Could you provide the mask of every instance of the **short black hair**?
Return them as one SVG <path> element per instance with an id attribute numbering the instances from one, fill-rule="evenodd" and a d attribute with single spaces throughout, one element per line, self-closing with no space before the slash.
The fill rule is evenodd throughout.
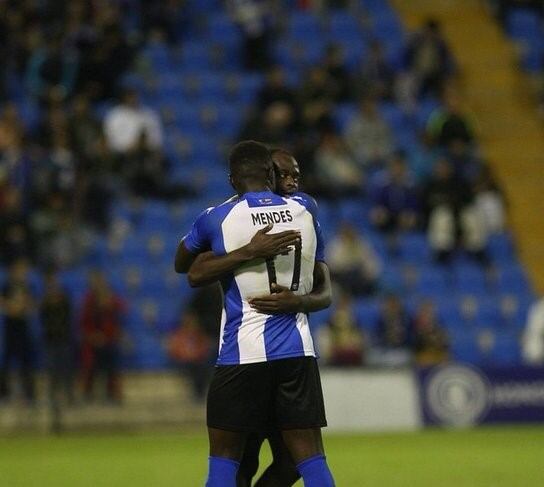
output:
<path id="1" fill-rule="evenodd" d="M 270 150 L 270 155 L 272 158 L 277 155 L 292 158 L 294 157 L 291 153 L 284 149 L 280 148 L 274 148 Z"/>
<path id="2" fill-rule="evenodd" d="M 240 142 L 233 147 L 229 156 L 229 167 L 231 175 L 243 177 L 259 177 L 267 174 L 272 164 L 271 155 L 269 150 L 265 144 L 252 140 L 247 140 Z"/>

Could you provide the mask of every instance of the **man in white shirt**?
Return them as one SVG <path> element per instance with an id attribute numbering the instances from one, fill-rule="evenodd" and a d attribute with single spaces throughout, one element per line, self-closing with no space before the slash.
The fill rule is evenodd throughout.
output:
<path id="1" fill-rule="evenodd" d="M 124 154 L 128 153 L 136 147 L 143 133 L 150 149 L 156 149 L 161 147 L 163 139 L 163 131 L 160 119 L 158 115 L 154 110 L 142 106 L 139 101 L 137 93 L 131 89 L 126 89 L 121 97 L 121 102 L 110 110 L 106 115 L 104 121 L 104 131 L 108 146 L 113 151 L 117 153 Z"/>

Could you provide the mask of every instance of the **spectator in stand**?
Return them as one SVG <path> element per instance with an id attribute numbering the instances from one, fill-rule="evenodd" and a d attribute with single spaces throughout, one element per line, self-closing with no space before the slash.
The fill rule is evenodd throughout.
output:
<path id="1" fill-rule="evenodd" d="M 351 79 L 350 74 L 345 65 L 344 53 L 342 47 L 338 45 L 332 44 L 327 47 L 325 58 L 322 63 L 330 79 L 335 84 L 335 102 L 338 103 L 346 102 L 350 101 L 352 97 L 351 86 Z"/>
<path id="2" fill-rule="evenodd" d="M 69 297 L 61 287 L 57 275 L 53 272 L 46 274 L 45 285 L 45 294 L 40 305 L 40 315 L 45 345 L 46 361 L 49 378 L 49 395 L 53 405 L 58 403 L 59 394 L 63 393 L 68 402 L 73 402 L 74 395 L 73 390 L 73 375 L 75 355 L 75 343 L 72 325 L 72 305 Z"/>
<path id="3" fill-rule="evenodd" d="M 111 150 L 119 155 L 125 155 L 137 147 L 143 134 L 145 134 L 146 139 L 149 149 L 156 150 L 162 148 L 163 136 L 163 131 L 160 119 L 158 115 L 155 111 L 140 104 L 136 91 L 126 88 L 121 97 L 120 103 L 112 108 L 106 115 L 104 121 L 104 131 L 108 145 Z"/>
<path id="4" fill-rule="evenodd" d="M 430 138 L 434 143 L 442 148 L 450 148 L 452 143 L 462 143 L 464 147 L 471 145 L 475 136 L 474 125 L 469 114 L 463 109 L 461 98 L 457 90 L 450 85 L 444 88 L 442 99 L 443 105 L 432 113 L 427 124 L 427 132 Z"/>
<path id="5" fill-rule="evenodd" d="M 425 23 L 421 31 L 414 36 L 408 45 L 406 53 L 406 67 L 418 87 L 417 91 L 422 96 L 439 94 L 445 82 L 454 73 L 454 64 L 452 55 L 443 35 L 440 24 L 435 19 L 429 19 Z"/>
<path id="6" fill-rule="evenodd" d="M 371 362 L 375 365 L 390 366 L 404 366 L 410 364 L 412 360 L 411 346 L 413 342 L 411 320 L 400 299 L 397 295 L 389 294 L 384 299 L 382 305 L 381 314 L 378 320 L 376 338 L 376 348 L 373 350 Z"/>
<path id="7" fill-rule="evenodd" d="M 45 46 L 35 50 L 30 57 L 27 68 L 26 81 L 28 91 L 44 103 L 51 98 L 63 100 L 67 99 L 72 93 L 76 82 L 78 70 L 78 59 L 77 52 L 69 48 L 69 46 L 63 46 L 63 39 L 61 35 L 57 34 L 52 34 L 46 41 Z"/>
<path id="8" fill-rule="evenodd" d="M 5 265 L 8 265 L 19 258 L 24 257 L 29 258 L 33 256 L 33 242 L 31 230 L 28 219 L 23 210 L 23 203 L 20 191 L 16 188 L 11 186 L 7 186 L 3 193 L 3 201 L 0 207 L 0 262 Z"/>
<path id="9" fill-rule="evenodd" d="M 281 102 L 287 104 L 294 113 L 296 110 L 296 93 L 287 85 L 285 72 L 281 66 L 275 65 L 270 68 L 267 72 L 264 86 L 263 86 L 258 95 L 257 100 L 259 111 L 264 111 L 270 106 L 277 102 Z"/>
<path id="10" fill-rule="evenodd" d="M 284 102 L 277 101 L 267 107 L 263 114 L 256 114 L 248 120 L 240 135 L 240 139 L 253 140 L 258 140 L 270 145 L 291 145 L 295 137 L 295 114 L 291 106 Z"/>
<path id="11" fill-rule="evenodd" d="M 101 9 L 96 9 L 96 16 L 102 19 L 95 18 L 94 22 L 101 25 L 93 25 L 90 31 L 95 31 L 89 38 L 89 46 L 82 55 L 83 60 L 79 71 L 78 82 L 78 93 L 86 93 L 94 102 L 113 98 L 117 93 L 119 81 L 130 66 L 134 57 L 134 49 L 129 43 L 121 25 L 122 15 L 118 6 L 113 2 L 108 2 L 101 5 Z"/>
<path id="12" fill-rule="evenodd" d="M 451 165 L 446 159 L 441 159 L 436 163 L 432 177 L 423 190 L 422 199 L 426 221 L 426 225 L 429 242 L 439 262 L 445 263 L 449 262 L 458 244 L 482 264 L 487 265 L 488 261 L 485 250 L 488 237 L 485 224 L 480 213 L 474 203 L 474 196 L 469 185 L 455 176 Z M 461 240 L 457 241 L 460 234 Z"/>
<path id="13" fill-rule="evenodd" d="M 393 142 L 389 126 L 378 111 L 377 102 L 375 95 L 367 95 L 359 102 L 359 111 L 355 117 L 351 120 L 346 129 L 344 136 L 346 143 L 353 153 L 358 163 L 363 167 L 381 166 L 393 152 Z"/>
<path id="14" fill-rule="evenodd" d="M 416 362 L 418 366 L 427 367 L 441 364 L 447 361 L 449 357 L 449 345 L 447 335 L 439 323 L 434 304 L 430 301 L 424 301 L 418 307 L 415 313 L 412 326 L 413 332 L 412 344 Z"/>
<path id="15" fill-rule="evenodd" d="M 351 297 L 347 294 L 341 294 L 337 302 L 337 305 L 326 327 L 320 334 L 321 348 L 326 356 L 328 365 L 342 367 L 351 367 L 364 365 L 365 359 L 365 339 L 357 321 L 354 311 Z"/>
<path id="16" fill-rule="evenodd" d="M 309 132 L 314 131 L 321 132 L 333 129 L 332 111 L 335 101 L 338 95 L 336 85 L 329 75 L 326 69 L 320 66 L 315 66 L 309 72 L 304 82 L 299 91 L 299 103 L 304 131 Z"/>
<path id="17" fill-rule="evenodd" d="M 189 379 L 192 386 L 194 400 L 201 403 L 205 397 L 207 387 L 211 373 L 211 358 L 212 344 L 210 336 L 206 333 L 196 314 L 189 312 L 183 315 L 181 322 L 178 328 L 172 335 L 169 340 L 168 347 L 169 356 L 173 361 Z"/>
<path id="18" fill-rule="evenodd" d="M 334 280 L 342 289 L 346 293 L 356 296 L 363 296 L 375 293 L 382 268 L 380 259 L 372 247 L 357 231 L 355 227 L 348 223 L 344 223 L 340 228 L 337 234 L 330 242 L 327 248 L 327 262 Z"/>
<path id="19" fill-rule="evenodd" d="M 383 176 L 383 180 L 376 189 L 371 214 L 371 221 L 382 231 L 394 234 L 401 231 L 408 231 L 416 228 L 419 221 L 419 201 L 417 192 L 403 152 L 397 152 L 389 161 L 387 172 Z"/>
<path id="20" fill-rule="evenodd" d="M 485 167 L 479 177 L 474 183 L 475 205 L 478 212 L 481 216 L 481 221 L 485 223 L 486 233 L 489 235 L 494 235 L 502 233 L 505 229 L 506 209 L 506 205 L 504 195 L 494 178 L 489 168 Z"/>
<path id="21" fill-rule="evenodd" d="M 94 386 L 96 377 L 99 376 L 105 380 L 106 397 L 110 402 L 119 403 L 122 398 L 119 374 L 120 346 L 122 331 L 122 323 L 125 305 L 121 299 L 112 290 L 104 275 L 99 271 L 94 271 L 90 276 L 89 289 L 84 299 L 82 310 L 81 326 L 82 342 L 82 363 L 83 385 L 85 397 L 90 402 L 94 397 Z"/>
<path id="22" fill-rule="evenodd" d="M 230 10 L 231 14 L 240 27 L 244 37 L 244 47 L 245 67 L 249 70 L 265 70 L 270 64 L 270 42 L 272 34 L 272 27 L 271 22 L 272 18 L 271 11 L 272 3 L 267 0 L 228 0 L 227 7 Z"/>
<path id="23" fill-rule="evenodd" d="M 370 43 L 368 55 L 364 57 L 361 67 L 355 78 L 355 84 L 354 91 L 358 98 L 362 98 L 369 93 L 374 93 L 378 99 L 387 100 L 392 99 L 395 77 L 394 72 L 385 56 L 383 46 L 378 40 L 374 40 Z"/>
<path id="24" fill-rule="evenodd" d="M 363 191 L 363 174 L 356 162 L 352 157 L 342 138 L 333 132 L 327 132 L 322 137 L 321 142 L 316 151 L 314 163 L 316 173 L 317 187 L 316 189 L 319 195 L 325 198 L 335 199 L 358 195 Z"/>
<path id="25" fill-rule="evenodd" d="M 525 330 L 522 339 L 522 356 L 524 361 L 528 364 L 534 366 L 540 366 L 544 365 L 544 297 L 540 297 L 530 308 Z"/>
<path id="26" fill-rule="evenodd" d="M 86 166 L 89 165 L 95 153 L 96 141 L 101 137 L 101 128 L 99 123 L 92 113 L 89 97 L 85 95 L 79 95 L 73 99 L 72 110 L 68 120 L 69 132 L 71 141 L 71 145 L 78 156 L 82 158 Z"/>
<path id="27" fill-rule="evenodd" d="M 220 319 L 223 306 L 223 294 L 220 285 L 216 283 L 197 289 L 192 297 L 188 307 L 189 311 L 197 316 L 198 320 L 208 336 L 212 337 L 213 341 L 217 344 L 219 340 L 220 330 Z"/>
<path id="28" fill-rule="evenodd" d="M 195 194 L 192 190 L 179 184 L 170 184 L 167 179 L 168 162 L 162 153 L 155 149 L 151 149 L 147 139 L 147 134 L 143 132 L 136 147 L 129 155 L 122 170 L 131 190 L 135 195 L 146 198 L 160 198 L 171 200 Z"/>
<path id="29" fill-rule="evenodd" d="M 30 318 L 34 304 L 33 296 L 28 279 L 28 262 L 23 259 L 17 259 L 10 267 L 7 282 L 4 286 L 0 300 L 0 308 L 2 312 L 4 324 L 3 337 L 4 352 L 0 366 L 0 400 L 4 400 L 10 397 L 9 372 L 14 360 L 18 361 L 21 383 L 25 399 L 32 404 L 35 397 L 33 361 L 33 346 L 30 328 Z"/>

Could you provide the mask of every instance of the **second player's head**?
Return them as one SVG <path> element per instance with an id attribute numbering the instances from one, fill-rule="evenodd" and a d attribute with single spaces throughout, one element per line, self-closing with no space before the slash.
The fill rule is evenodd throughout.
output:
<path id="1" fill-rule="evenodd" d="M 229 163 L 230 173 L 229 178 L 232 185 L 238 194 L 243 194 L 249 191 L 254 191 L 271 190 L 275 188 L 275 178 L 274 167 L 269 150 L 264 144 L 250 140 L 237 143 L 232 149 L 229 156 Z"/>
<path id="2" fill-rule="evenodd" d="M 273 149 L 271 152 L 271 157 L 274 164 L 276 175 L 276 191 L 282 195 L 288 196 L 298 192 L 299 188 L 300 172 L 298 164 L 293 155 L 282 149 Z"/>

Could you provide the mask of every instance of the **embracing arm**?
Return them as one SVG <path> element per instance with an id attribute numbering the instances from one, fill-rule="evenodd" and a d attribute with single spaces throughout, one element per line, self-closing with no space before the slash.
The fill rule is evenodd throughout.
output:
<path id="1" fill-rule="evenodd" d="M 214 282 L 248 262 L 257 259 L 266 259 L 290 251 L 291 247 L 300 240 L 300 234 L 295 231 L 287 231 L 274 234 L 267 234 L 272 229 L 272 225 L 268 225 L 257 232 L 248 244 L 238 249 L 221 256 L 217 256 L 212 252 L 207 252 L 197 255 L 191 254 L 181 241 L 176 254 L 176 273 L 188 273 L 188 281 L 192 287 L 200 287 Z"/>
<path id="2" fill-rule="evenodd" d="M 257 311 L 265 314 L 304 313 L 309 313 L 319 311 L 329 307 L 332 300 L 332 290 L 329 270 L 327 265 L 323 262 L 317 261 L 314 267 L 314 283 L 312 291 L 308 294 L 304 295 L 297 295 L 287 288 L 275 284 L 271 285 L 278 291 L 272 294 L 254 298 L 249 301 L 250 305 Z"/>

